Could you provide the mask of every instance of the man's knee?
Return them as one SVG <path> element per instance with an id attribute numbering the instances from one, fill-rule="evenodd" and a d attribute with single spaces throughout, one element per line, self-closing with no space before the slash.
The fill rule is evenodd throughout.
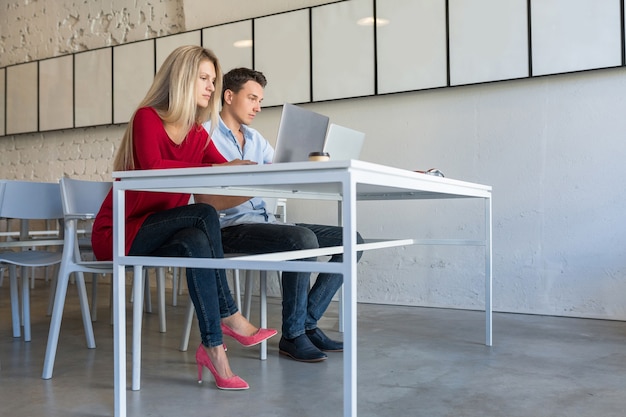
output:
<path id="1" fill-rule="evenodd" d="M 314 232 L 306 228 L 302 227 L 294 226 L 292 232 L 288 237 L 288 243 L 292 250 L 313 249 L 319 248 L 319 243 L 317 238 Z"/>

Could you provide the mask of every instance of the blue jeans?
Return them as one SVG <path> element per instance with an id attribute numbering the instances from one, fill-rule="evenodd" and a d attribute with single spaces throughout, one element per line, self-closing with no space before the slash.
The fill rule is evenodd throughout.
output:
<path id="1" fill-rule="evenodd" d="M 289 225 L 277 223 L 248 223 L 234 226 L 229 226 L 222 229 L 222 241 L 225 253 L 245 253 L 254 254 L 309 249 L 342 245 L 342 227 L 306 224 Z M 325 273 L 319 274 L 313 287 L 309 290 L 310 280 L 310 272 L 296 272 L 282 271 L 282 280 L 283 299 L 282 306 L 282 335 L 286 338 L 294 338 L 305 333 L 306 330 L 316 329 L 318 321 L 327 309 L 334 295 L 344 282 L 341 274 L 331 274 Z M 342 254 L 332 255 L 330 262 L 342 262 Z M 363 240 L 357 232 L 357 242 L 362 244 Z M 360 259 L 361 253 L 356 257 Z"/>
<path id="2" fill-rule="evenodd" d="M 223 258 L 223 253 L 218 214 L 212 206 L 204 204 L 193 204 L 156 213 L 148 217 L 142 225 L 132 244 L 129 255 L 146 256 L 161 256 L 205 258 Z M 222 345 L 221 318 L 227 317 L 237 312 L 237 308 L 231 295 L 224 269 L 212 269 L 186 268 L 188 289 L 198 318 L 202 343 L 206 347 L 214 347 Z"/>

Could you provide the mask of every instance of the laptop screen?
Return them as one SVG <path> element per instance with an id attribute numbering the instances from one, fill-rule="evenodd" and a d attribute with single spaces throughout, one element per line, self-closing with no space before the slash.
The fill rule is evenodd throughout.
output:
<path id="1" fill-rule="evenodd" d="M 327 135 L 324 150 L 325 152 L 329 153 L 330 160 L 347 160 L 354 159 L 358 161 L 364 141 L 366 135 L 362 132 L 358 131 L 342 126 L 335 124 L 331 124 Z"/>
<path id="2" fill-rule="evenodd" d="M 329 122 L 329 118 L 325 116 L 289 103 L 285 103 L 283 108 L 279 126 L 275 149 L 273 163 L 307 161 L 309 153 L 323 151 L 326 134 Z"/>

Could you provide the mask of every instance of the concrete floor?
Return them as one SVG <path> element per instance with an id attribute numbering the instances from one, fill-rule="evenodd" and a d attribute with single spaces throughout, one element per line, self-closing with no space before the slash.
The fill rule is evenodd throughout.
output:
<path id="1" fill-rule="evenodd" d="M 440 309 L 359 304 L 358 415 L 362 417 L 385 416 L 442 416 L 605 417 L 626 415 L 626 322 L 506 314 L 494 314 L 494 347 L 485 347 L 483 312 Z M 232 368 L 252 386 L 245 392 L 229 392 L 217 390 L 210 378 L 200 385 L 196 381 L 195 348 L 199 342 L 195 326 L 189 352 L 179 352 L 180 328 L 185 310 L 184 301 L 177 307 L 167 306 L 168 333 L 159 334 L 157 313 L 144 315 L 143 374 L 141 392 L 128 391 L 128 416 L 257 416 L 314 417 L 342 415 L 342 353 L 330 353 L 327 361 L 313 364 L 298 363 L 278 355 L 278 336 L 270 340 L 268 361 L 259 361 L 257 348 L 245 349 L 226 338 Z M 111 416 L 113 411 L 112 328 L 109 324 L 107 288 L 102 288 L 98 322 L 94 323 L 98 348 L 86 350 L 79 314 L 75 306 L 66 307 L 53 380 L 40 380 L 49 321 L 45 314 L 48 286 L 38 282 L 32 298 L 33 341 L 28 343 L 12 338 L 8 284 L 6 280 L 0 291 L 0 407 L 2 416 Z M 329 335 L 337 337 L 337 306 L 333 305 L 320 325 Z M 269 308 L 271 326 L 280 328 L 280 300 L 272 299 Z M 68 301 L 77 304 L 74 290 L 71 286 Z"/>

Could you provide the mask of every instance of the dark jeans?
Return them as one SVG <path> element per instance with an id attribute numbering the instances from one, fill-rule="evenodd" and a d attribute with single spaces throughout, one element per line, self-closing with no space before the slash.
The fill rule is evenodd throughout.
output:
<path id="1" fill-rule="evenodd" d="M 276 223 L 248 223 L 222 228 L 222 241 L 225 253 L 245 253 L 254 254 L 336 246 L 342 245 L 342 227 L 306 224 L 291 225 Z M 309 290 L 310 280 L 310 273 L 304 272 L 293 272 L 283 271 L 282 276 L 283 304 L 282 313 L 282 335 L 287 338 L 294 338 L 302 334 L 306 331 L 317 327 L 317 323 L 326 310 L 334 295 L 343 283 L 342 275 L 325 273 L 319 274 L 313 287 Z M 330 262 L 341 262 L 343 257 L 340 253 L 330 258 Z M 364 241 L 357 232 L 357 240 L 359 244 Z M 361 253 L 356 257 L 360 259 Z"/>
<path id="2" fill-rule="evenodd" d="M 192 204 L 153 214 L 146 219 L 134 240 L 128 255 L 151 256 L 163 256 L 205 258 L 223 258 L 223 253 L 218 214 L 212 206 L 204 204 Z M 186 268 L 188 289 L 198 318 L 202 343 L 209 348 L 222 345 L 222 334 L 220 326 L 221 318 L 230 316 L 238 311 L 231 295 L 224 269 Z"/>

